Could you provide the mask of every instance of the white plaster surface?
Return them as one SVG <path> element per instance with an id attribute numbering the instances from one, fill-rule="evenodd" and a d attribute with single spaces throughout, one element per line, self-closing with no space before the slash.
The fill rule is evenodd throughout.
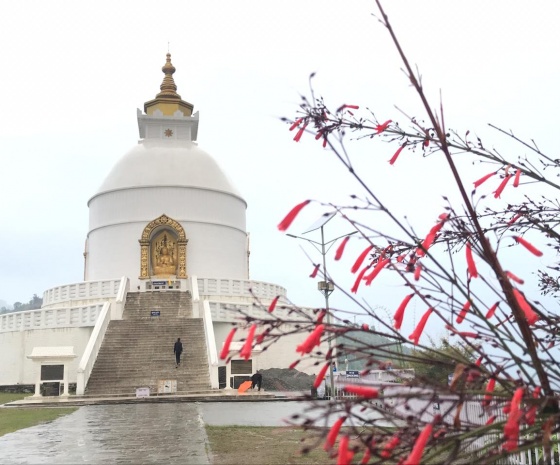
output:
<path id="1" fill-rule="evenodd" d="M 77 370 L 80 357 L 83 352 L 91 334 L 92 327 L 67 327 L 63 328 L 53 328 L 33 330 L 4 332 L 0 334 L 0 381 L 0 385 L 27 384 L 35 384 L 36 375 L 39 365 L 26 357 L 32 353 L 34 347 L 73 346 L 76 357 L 68 363 L 69 383 L 75 383 L 77 378 Z"/>

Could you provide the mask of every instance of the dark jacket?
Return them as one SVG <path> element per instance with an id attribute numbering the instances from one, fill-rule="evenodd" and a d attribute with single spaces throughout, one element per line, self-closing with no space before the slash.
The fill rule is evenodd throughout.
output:
<path id="1" fill-rule="evenodd" d="M 178 341 L 174 343 L 174 353 L 176 353 L 181 354 L 183 350 L 182 342 Z"/>

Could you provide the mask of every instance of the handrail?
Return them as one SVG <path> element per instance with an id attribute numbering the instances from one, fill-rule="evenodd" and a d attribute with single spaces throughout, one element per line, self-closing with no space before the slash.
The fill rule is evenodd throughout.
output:
<path id="1" fill-rule="evenodd" d="M 199 293 L 198 280 L 196 276 L 191 276 L 190 278 L 191 290 L 191 294 L 193 314 L 193 318 L 200 318 L 200 297 Z"/>
<path id="2" fill-rule="evenodd" d="M 122 319 L 123 314 L 126 302 L 127 294 L 130 288 L 130 282 L 129 277 L 123 276 L 120 281 L 119 289 L 117 293 L 114 309 L 114 313 L 111 317 L 112 320 L 118 320 Z"/>
<path id="3" fill-rule="evenodd" d="M 204 300 L 203 303 L 203 319 L 205 332 L 207 351 L 209 371 L 211 385 L 212 389 L 219 389 L 218 368 L 218 357 L 216 347 L 215 338 L 210 307 L 208 301 Z"/>
<path id="4" fill-rule="evenodd" d="M 105 335 L 108 326 L 111 319 L 111 302 L 106 302 L 98 318 L 78 366 L 77 375 L 77 382 L 76 395 L 85 395 L 85 389 Z"/>

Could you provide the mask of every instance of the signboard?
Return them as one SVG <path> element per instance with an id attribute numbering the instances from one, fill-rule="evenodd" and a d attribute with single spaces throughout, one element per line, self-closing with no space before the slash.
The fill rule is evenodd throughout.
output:
<path id="1" fill-rule="evenodd" d="M 160 286 L 168 284 L 167 283 L 167 281 L 152 281 L 152 285 L 156 286 Z"/>
<path id="2" fill-rule="evenodd" d="M 158 394 L 165 394 L 176 393 L 177 391 L 177 380 L 159 380 L 158 383 Z"/>
<path id="3" fill-rule="evenodd" d="M 150 395 L 150 388 L 148 387 L 144 387 L 140 388 L 137 388 L 136 391 L 136 397 L 149 397 Z"/>
<path id="4" fill-rule="evenodd" d="M 360 378 L 360 374 L 358 370 L 347 370 L 346 373 L 346 378 Z"/>
<path id="5" fill-rule="evenodd" d="M 41 365 L 41 381 L 64 380 L 64 365 Z"/>
<path id="6" fill-rule="evenodd" d="M 159 317 L 160 315 L 160 311 L 158 310 L 152 310 L 150 313 L 150 314 L 153 318 L 155 316 Z"/>

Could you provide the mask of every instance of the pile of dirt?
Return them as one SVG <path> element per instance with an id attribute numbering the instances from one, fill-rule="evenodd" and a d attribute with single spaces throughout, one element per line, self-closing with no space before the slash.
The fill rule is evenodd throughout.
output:
<path id="1" fill-rule="evenodd" d="M 316 377 L 294 369 L 281 369 L 271 368 L 273 369 L 259 370 L 259 373 L 263 376 L 262 386 L 267 391 L 305 391 L 309 392 L 312 387 Z"/>

